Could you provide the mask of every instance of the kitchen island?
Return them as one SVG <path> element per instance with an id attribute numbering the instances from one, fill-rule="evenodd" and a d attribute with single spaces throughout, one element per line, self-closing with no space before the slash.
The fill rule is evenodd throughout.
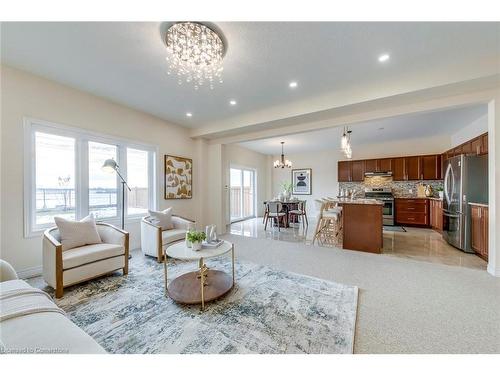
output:
<path id="1" fill-rule="evenodd" d="M 336 202 L 342 207 L 343 233 L 343 249 L 354 250 L 375 253 L 381 253 L 383 245 L 383 202 L 375 199 L 337 199 Z"/>

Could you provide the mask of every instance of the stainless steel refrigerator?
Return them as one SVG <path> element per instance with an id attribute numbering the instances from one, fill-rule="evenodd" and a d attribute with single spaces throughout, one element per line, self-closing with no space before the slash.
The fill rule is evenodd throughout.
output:
<path id="1" fill-rule="evenodd" d="M 487 155 L 481 156 L 470 156 L 460 155 L 446 160 L 444 167 L 445 172 L 444 181 L 443 220 L 443 237 L 449 244 L 466 252 L 474 252 L 471 248 L 471 208 L 468 202 L 483 203 L 488 203 L 488 160 Z"/>

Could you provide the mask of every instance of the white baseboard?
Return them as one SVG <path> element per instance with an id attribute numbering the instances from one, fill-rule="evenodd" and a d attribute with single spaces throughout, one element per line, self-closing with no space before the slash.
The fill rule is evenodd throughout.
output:
<path id="1" fill-rule="evenodd" d="M 17 271 L 18 276 L 20 279 L 24 279 L 42 275 L 42 271 L 43 269 L 41 265 L 39 266 L 33 267 Z"/>
<path id="2" fill-rule="evenodd" d="M 487 268 L 487 272 L 496 277 L 500 277 L 500 269 L 494 269 L 494 267 L 492 265 L 488 264 Z"/>

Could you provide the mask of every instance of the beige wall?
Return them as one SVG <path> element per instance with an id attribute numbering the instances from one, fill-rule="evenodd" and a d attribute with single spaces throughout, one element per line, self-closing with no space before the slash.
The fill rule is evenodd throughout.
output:
<path id="1" fill-rule="evenodd" d="M 167 201 L 163 199 L 162 158 L 165 153 L 194 158 L 194 176 L 202 150 L 195 146 L 195 142 L 189 137 L 187 129 L 168 123 L 158 118 L 83 92 L 7 66 L 2 66 L 1 75 L 1 121 L 2 125 L 1 150 L 1 231 L 10 235 L 1 237 L 1 257 L 12 263 L 15 269 L 28 272 L 35 271 L 41 264 L 41 238 L 23 238 L 23 116 L 30 117 L 151 144 L 160 147 L 157 157 L 158 167 L 158 206 L 162 209 L 172 205 L 176 213 L 196 220 L 201 214 L 198 203 L 200 192 L 204 189 L 199 180 L 194 182 L 193 200 L 171 200 Z M 137 247 L 140 242 L 139 223 L 127 223 L 127 228 L 131 233 L 131 247 Z"/>

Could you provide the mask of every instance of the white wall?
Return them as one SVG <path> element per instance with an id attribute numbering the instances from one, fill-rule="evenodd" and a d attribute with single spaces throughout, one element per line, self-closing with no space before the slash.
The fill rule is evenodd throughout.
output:
<path id="1" fill-rule="evenodd" d="M 451 148 L 455 147 L 464 143 L 484 133 L 488 132 L 488 112 L 485 115 L 477 119 L 451 136 Z"/>
<path id="2" fill-rule="evenodd" d="M 166 153 L 193 158 L 194 174 L 201 156 L 196 152 L 195 143 L 189 136 L 187 129 L 174 125 L 155 117 L 92 95 L 4 65 L 1 70 L 1 109 L 2 134 L 1 143 L 1 230 L 10 235 L 1 237 L 1 258 L 8 260 L 18 271 L 27 271 L 23 274 L 38 271 L 41 264 L 41 238 L 23 238 L 23 159 L 25 155 L 23 141 L 23 117 L 26 116 L 138 141 L 159 146 L 158 163 L 158 200 L 159 208 L 174 207 L 174 212 L 196 220 L 200 213 L 198 209 L 199 195 L 205 188 L 201 185 L 202 181 L 194 181 L 193 200 L 163 200 L 163 157 Z M 131 248 L 137 248 L 140 242 L 139 222 L 126 224 L 126 229 L 131 232 Z"/>
<path id="3" fill-rule="evenodd" d="M 271 157 L 234 144 L 229 144 L 224 146 L 224 152 L 223 156 L 224 160 L 224 169 L 225 169 L 223 185 L 229 187 L 230 183 L 230 177 L 229 170 L 232 166 L 245 167 L 255 170 L 257 175 L 256 194 L 256 202 L 257 216 L 263 216 L 263 201 L 264 201 L 270 198 L 270 190 L 271 182 L 269 179 L 269 170 L 271 162 Z M 226 223 L 230 224 L 229 190 L 225 188 L 225 194 L 224 198 L 225 202 L 225 213 Z"/>

